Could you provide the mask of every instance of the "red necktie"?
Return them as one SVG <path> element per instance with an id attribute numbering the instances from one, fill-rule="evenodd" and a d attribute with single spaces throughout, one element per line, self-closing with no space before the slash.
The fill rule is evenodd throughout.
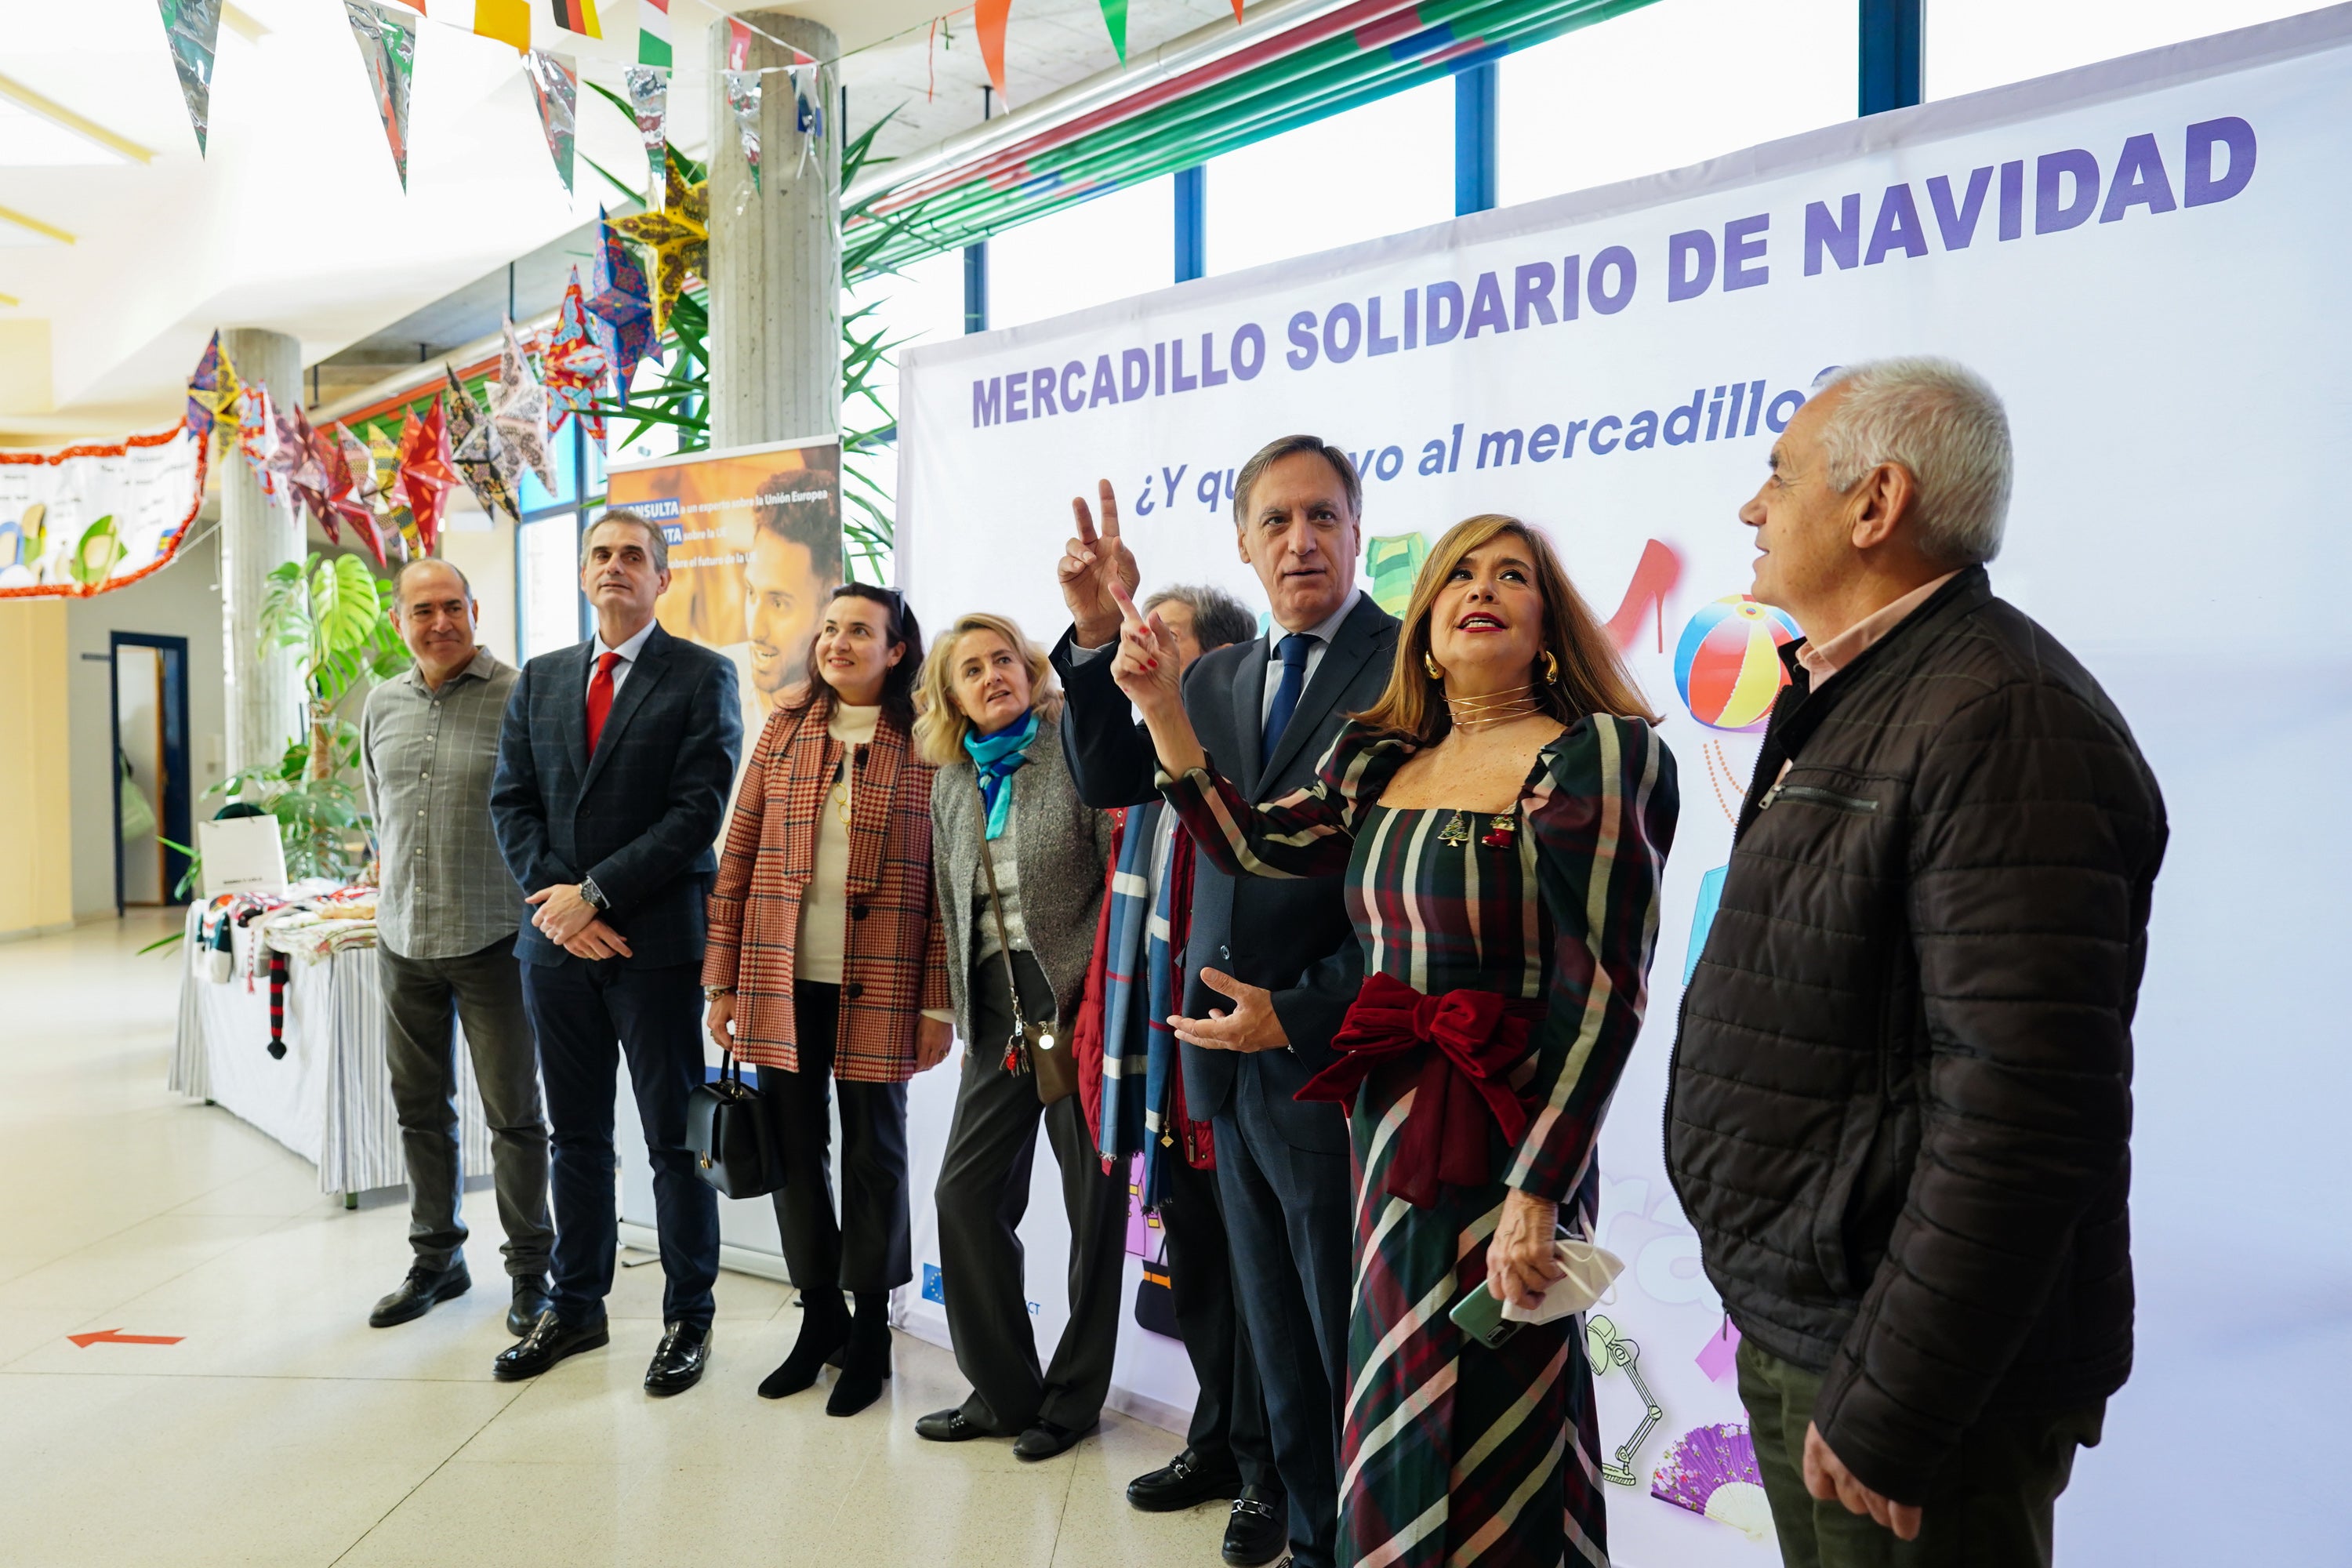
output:
<path id="1" fill-rule="evenodd" d="M 622 661 L 622 655 L 614 651 L 606 651 L 599 657 L 597 668 L 590 684 L 587 699 L 587 724 L 591 753 L 594 751 L 612 707 L 614 695 L 614 669 Z"/>

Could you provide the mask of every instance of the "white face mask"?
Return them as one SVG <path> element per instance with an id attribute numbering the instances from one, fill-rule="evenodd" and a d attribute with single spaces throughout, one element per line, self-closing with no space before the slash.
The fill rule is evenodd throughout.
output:
<path id="1" fill-rule="evenodd" d="M 1549 1287 L 1538 1305 L 1526 1309 L 1514 1302 L 1506 1303 L 1501 1313 L 1506 1321 L 1540 1324 L 1581 1311 L 1601 1301 L 1624 1267 L 1622 1261 L 1614 1255 L 1587 1241 L 1564 1237 L 1556 1242 L 1555 1258 L 1567 1272 Z"/>

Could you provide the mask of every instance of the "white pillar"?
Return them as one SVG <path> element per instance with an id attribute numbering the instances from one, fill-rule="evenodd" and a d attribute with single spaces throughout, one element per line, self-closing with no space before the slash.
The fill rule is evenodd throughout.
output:
<path id="1" fill-rule="evenodd" d="M 226 763 L 230 773 L 276 763 L 305 728 L 299 657 L 290 649 L 262 655 L 257 618 L 268 573 L 285 561 L 301 562 L 307 554 L 306 532 L 295 497 L 274 500 L 263 493 L 248 463 L 233 452 L 221 459 L 220 573 L 226 679 Z M 259 329 L 232 329 L 222 331 L 222 345 L 243 383 L 266 383 L 274 400 L 302 398 L 299 342 L 289 335 Z"/>
<path id="2" fill-rule="evenodd" d="M 709 27 L 713 132 L 709 163 L 710 256 L 709 269 L 711 445 L 722 448 L 836 433 L 840 416 L 839 162 L 842 133 L 837 73 L 824 69 L 811 92 L 826 95 L 824 139 L 803 169 L 793 80 L 783 71 L 769 69 L 761 79 L 761 190 L 753 191 L 734 115 L 723 90 L 730 28 L 723 19 Z M 786 41 L 821 61 L 833 62 L 839 49 L 831 29 L 778 9 L 737 13 L 754 27 L 746 68 L 789 66 L 790 51 L 761 32 Z"/>

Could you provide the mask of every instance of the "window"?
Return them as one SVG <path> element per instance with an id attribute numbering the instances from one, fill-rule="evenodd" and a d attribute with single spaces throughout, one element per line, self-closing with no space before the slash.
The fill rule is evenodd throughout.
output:
<path id="1" fill-rule="evenodd" d="M 1444 222 L 1454 216 L 1454 85 L 1448 77 L 1350 110 L 1214 158 L 1206 171 L 1206 262 L 1213 276 Z M 1162 281 L 1170 272 L 1173 234 L 1161 241 Z"/>
<path id="2" fill-rule="evenodd" d="M 1963 4 L 1927 0 L 1925 93 L 1930 99 L 1943 99 L 2300 13 L 2310 8 L 2314 0 L 2071 0 L 2061 5 L 2043 0 L 1968 0 Z"/>
<path id="3" fill-rule="evenodd" d="M 990 241 L 989 324 L 992 329 L 1017 326 L 1168 286 L 1173 281 L 1173 179 L 1168 176 L 1109 193 L 1003 233 Z"/>

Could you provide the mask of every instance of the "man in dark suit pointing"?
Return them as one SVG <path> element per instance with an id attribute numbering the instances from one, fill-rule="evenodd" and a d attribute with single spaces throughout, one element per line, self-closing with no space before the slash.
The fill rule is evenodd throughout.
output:
<path id="1" fill-rule="evenodd" d="M 666 542 L 657 528 L 631 511 L 613 510 L 591 526 L 583 543 L 582 587 L 597 613 L 597 631 L 586 643 L 532 659 L 524 668 L 504 715 L 490 807 L 501 855 L 536 911 L 518 937 L 525 1004 L 537 1039 L 551 1129 L 551 1199 L 556 1229 L 551 1306 L 493 1366 L 502 1381 L 535 1376 L 568 1355 L 604 1345 L 616 1244 L 614 1128 L 616 1067 L 625 1053 L 652 1165 L 665 1291 L 666 1331 L 644 1381 L 649 1394 L 671 1394 L 694 1385 L 708 1360 L 719 1238 L 715 1192 L 697 1178 L 686 1142 L 687 1098 L 704 1076 L 699 1022 L 706 900 L 717 868 L 713 847 L 740 753 L 741 725 L 733 665 L 722 655 L 671 637 L 655 619 L 656 600 L 669 585 Z"/>
<path id="2" fill-rule="evenodd" d="M 1184 1018 L 1179 1022 L 1187 1115 L 1213 1121 L 1218 1190 L 1232 1245 L 1241 1309 L 1261 1371 L 1276 1470 L 1290 1496 L 1290 1535 L 1298 1568 L 1328 1568 L 1336 1545 L 1339 1399 L 1345 1389 L 1350 1277 L 1351 1172 L 1345 1119 L 1335 1105 L 1296 1103 L 1293 1093 L 1334 1057 L 1329 1045 L 1361 983 L 1363 960 L 1338 878 L 1237 883 L 1203 860 L 1196 866 Z M 1211 756 L 1253 802 L 1275 799 L 1313 783 L 1317 763 L 1349 712 L 1370 707 L 1389 679 L 1399 627 L 1354 583 L 1360 549 L 1359 479 L 1346 454 L 1308 435 L 1273 441 L 1240 470 L 1234 502 L 1239 550 L 1263 584 L 1275 621 L 1266 636 L 1203 655 L 1185 676 L 1185 706 Z M 1140 574 L 1119 534 L 1115 492 L 1101 483 L 1099 533 L 1083 499 L 1058 576 L 1075 624 L 1052 656 L 1067 697 L 1062 738 L 1083 798 L 1102 809 L 1154 800 L 1155 750 L 1108 674 L 1121 620 L 1112 582 L 1133 593 Z"/>

